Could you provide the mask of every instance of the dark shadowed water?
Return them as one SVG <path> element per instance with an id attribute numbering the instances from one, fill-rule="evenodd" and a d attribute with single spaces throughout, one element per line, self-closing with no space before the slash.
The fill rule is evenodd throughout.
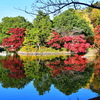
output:
<path id="1" fill-rule="evenodd" d="M 16 55 L 12 56 L 0 56 L 0 100 L 88 100 L 99 96 L 100 92 L 100 57 L 98 57 L 93 61 L 89 61 L 88 59 L 84 58 L 80 55 L 76 55 L 78 54 L 71 56 L 20 56 Z"/>

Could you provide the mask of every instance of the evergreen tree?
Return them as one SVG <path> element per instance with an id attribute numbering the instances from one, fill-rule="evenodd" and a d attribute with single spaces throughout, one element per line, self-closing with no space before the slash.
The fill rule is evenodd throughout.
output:
<path id="1" fill-rule="evenodd" d="M 71 33 L 76 33 L 83 34 L 87 37 L 93 36 L 92 35 L 93 33 L 87 22 L 84 20 L 86 19 L 84 19 L 77 13 L 72 9 L 68 9 L 70 10 L 67 10 L 57 16 L 54 17 L 53 22 L 54 29 L 56 29 L 60 30 L 60 33 L 67 33 L 64 35 L 72 35 L 70 34 L 74 35 Z"/>
<path id="2" fill-rule="evenodd" d="M 26 37 L 24 43 L 26 45 L 30 45 L 34 47 L 35 46 L 39 48 L 41 47 L 39 46 L 44 46 L 46 41 L 46 39 L 49 35 L 51 31 L 52 25 L 52 23 L 48 15 L 45 14 L 41 11 L 39 11 L 37 16 L 36 17 L 33 22 L 33 27 L 29 32 Z"/>

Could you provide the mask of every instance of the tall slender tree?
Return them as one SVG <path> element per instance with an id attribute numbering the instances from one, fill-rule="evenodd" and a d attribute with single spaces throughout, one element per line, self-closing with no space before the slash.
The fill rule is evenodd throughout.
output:
<path id="1" fill-rule="evenodd" d="M 52 25 L 52 23 L 48 15 L 47 15 L 41 11 L 39 11 L 37 16 L 36 17 L 33 22 L 33 27 L 29 32 L 24 42 L 25 46 L 26 45 L 28 44 L 29 46 L 29 44 L 37 47 L 40 48 L 40 46 L 44 46 L 45 44 L 46 39 L 49 35 L 51 31 Z"/>

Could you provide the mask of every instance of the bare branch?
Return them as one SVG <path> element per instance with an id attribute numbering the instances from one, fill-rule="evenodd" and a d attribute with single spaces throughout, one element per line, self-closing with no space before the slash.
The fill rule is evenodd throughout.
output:
<path id="1" fill-rule="evenodd" d="M 93 4 L 95 0 L 91 0 L 90 2 L 91 6 Z"/>
<path id="2" fill-rule="evenodd" d="M 94 8 L 99 9 L 100 9 L 100 7 L 93 5 L 93 4 L 95 0 L 91 0 L 90 4 L 84 3 L 85 2 L 80 2 L 76 0 L 46 0 L 48 1 L 40 0 L 36 0 L 36 2 L 32 4 L 32 12 L 27 11 L 26 7 L 25 10 L 23 10 L 19 8 L 17 8 L 17 9 L 25 12 L 29 14 L 36 15 L 37 15 L 38 11 L 42 11 L 47 14 L 55 14 L 60 13 L 63 8 L 71 6 L 69 7 L 73 8 L 72 7 L 76 9 L 79 9 L 79 5 L 81 5 Z"/>

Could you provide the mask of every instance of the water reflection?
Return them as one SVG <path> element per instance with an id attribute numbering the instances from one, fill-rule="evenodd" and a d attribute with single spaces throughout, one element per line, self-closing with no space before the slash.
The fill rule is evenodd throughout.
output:
<path id="1" fill-rule="evenodd" d="M 1 56 L 0 61 L 0 82 L 2 85 L 2 87 L 6 88 L 10 87 L 11 88 L 16 88 L 20 89 L 25 87 L 29 82 L 33 81 L 33 87 L 35 87 L 39 94 L 40 95 L 44 95 L 48 90 L 49 92 L 52 85 L 60 91 L 66 95 L 69 95 L 76 92 L 80 89 L 84 87 L 85 88 L 90 88 L 95 92 L 100 93 L 100 60 L 99 56 L 98 59 L 94 62 L 96 63 L 90 62 L 85 58 L 84 59 L 81 55 L 77 55 L 77 54 L 73 56 L 64 56 L 54 57 L 50 58 L 45 56 L 44 57 L 28 56 L 21 58 L 17 55 L 4 57 L 2 58 Z M 88 83 L 88 87 L 87 85 Z M 91 80 L 93 81 L 90 81 Z"/>
<path id="2" fill-rule="evenodd" d="M 100 56 L 98 56 L 96 60 L 94 62 L 95 65 L 94 70 L 94 77 L 92 82 L 91 83 L 90 87 L 92 90 L 93 91 L 100 94 Z"/>
<path id="3" fill-rule="evenodd" d="M 8 56 L 1 59 L 0 60 L 0 82 L 4 88 L 10 88 L 8 87 L 12 88 L 16 88 L 20 89 L 24 87 L 25 85 L 26 84 L 30 82 L 30 80 L 28 77 L 27 79 L 25 74 L 23 62 L 22 59 L 21 61 L 19 57 L 15 55 L 16 56 L 11 57 L 13 56 Z"/>
<path id="4" fill-rule="evenodd" d="M 48 64 L 48 66 L 53 69 L 53 75 L 52 82 L 57 89 L 58 89 L 65 94 L 68 95 L 72 93 L 77 92 L 77 90 L 85 86 L 86 84 L 87 83 L 88 83 L 93 72 L 93 65 L 89 63 L 87 59 L 86 58 L 82 58 L 81 55 L 75 55 L 70 57 L 69 57 L 66 59 L 61 59 L 60 57 L 59 61 L 57 58 L 57 60 L 55 59 L 52 61 L 48 62 L 47 66 Z"/>

